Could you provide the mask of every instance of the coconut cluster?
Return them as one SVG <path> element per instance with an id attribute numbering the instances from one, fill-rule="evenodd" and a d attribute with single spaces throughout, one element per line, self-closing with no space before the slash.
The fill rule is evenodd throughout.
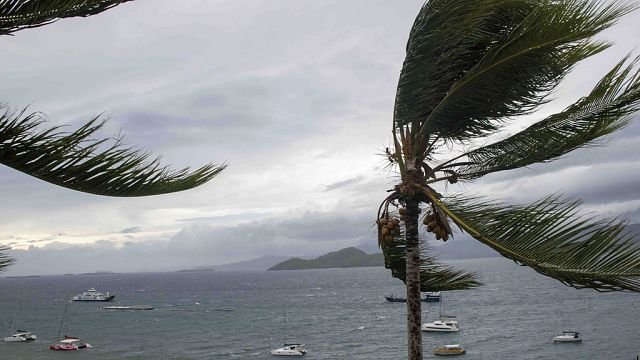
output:
<path id="1" fill-rule="evenodd" d="M 400 219 L 396 217 L 391 217 L 387 216 L 381 218 L 377 220 L 379 233 L 382 239 L 385 243 L 389 243 L 393 241 L 394 237 L 399 236 L 400 234 Z"/>
<path id="2" fill-rule="evenodd" d="M 435 234 L 437 240 L 443 239 L 441 240 L 446 241 L 449 239 L 449 234 L 446 227 L 442 222 L 439 216 L 434 213 L 427 214 L 423 220 L 423 224 L 427 226 L 427 231 Z"/>

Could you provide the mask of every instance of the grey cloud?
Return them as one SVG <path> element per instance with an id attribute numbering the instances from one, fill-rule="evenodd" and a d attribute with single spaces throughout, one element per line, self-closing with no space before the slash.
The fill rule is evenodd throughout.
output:
<path id="1" fill-rule="evenodd" d="M 142 227 L 136 226 L 134 227 L 129 227 L 124 229 L 120 231 L 120 233 L 127 234 L 133 233 L 137 233 L 141 231 L 142 231 Z"/>
<path id="2" fill-rule="evenodd" d="M 324 191 L 326 192 L 345 187 L 356 184 L 360 182 L 365 179 L 364 176 L 358 176 L 356 177 L 337 182 L 326 186 Z"/>

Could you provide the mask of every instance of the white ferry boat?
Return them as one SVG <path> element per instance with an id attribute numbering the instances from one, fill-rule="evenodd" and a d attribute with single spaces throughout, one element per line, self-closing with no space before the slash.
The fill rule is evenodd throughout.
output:
<path id="1" fill-rule="evenodd" d="M 113 300 L 115 297 L 115 295 L 112 295 L 108 292 L 105 294 L 98 292 L 94 287 L 80 294 L 72 297 L 72 301 L 88 301 L 107 302 Z"/>

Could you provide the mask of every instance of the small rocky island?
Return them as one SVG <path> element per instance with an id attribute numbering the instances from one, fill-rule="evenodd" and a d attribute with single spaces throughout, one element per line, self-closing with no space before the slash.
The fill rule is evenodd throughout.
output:
<path id="1" fill-rule="evenodd" d="M 293 270 L 312 269 L 335 268 L 365 267 L 380 266 L 384 266 L 384 259 L 382 253 L 372 254 L 368 254 L 354 247 L 350 247 L 323 255 L 315 259 L 311 259 L 307 260 L 298 258 L 292 258 L 272 266 L 267 270 Z"/>

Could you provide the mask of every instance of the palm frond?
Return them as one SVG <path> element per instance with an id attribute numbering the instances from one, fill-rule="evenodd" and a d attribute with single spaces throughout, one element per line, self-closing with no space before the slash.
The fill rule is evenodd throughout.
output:
<path id="1" fill-rule="evenodd" d="M 461 163 L 466 164 L 455 171 L 458 179 L 467 180 L 474 179 L 493 172 L 524 167 L 535 163 L 550 161 L 579 148 L 593 145 L 596 140 L 628 124 L 629 116 L 640 109 L 640 70 L 634 70 L 635 65 L 639 62 L 640 58 L 635 58 L 628 66 L 624 67 L 625 59 L 620 62 L 607 74 L 600 81 L 588 96 L 584 97 L 561 112 L 553 115 L 506 139 L 469 152 L 458 158 L 467 157 Z M 452 162 L 436 167 L 437 170 L 455 167 L 456 163 Z"/>
<path id="2" fill-rule="evenodd" d="M 608 44 L 590 40 L 598 32 L 612 25 L 619 18 L 633 8 L 616 2 L 605 6 L 594 0 L 572 0 L 562 1 L 540 0 L 485 0 L 475 1 L 453 0 L 435 0 L 428 3 L 422 8 L 411 31 L 406 58 L 399 81 L 395 113 L 397 126 L 410 124 L 421 129 L 420 136 L 462 141 L 478 136 L 482 136 L 497 130 L 501 122 L 511 117 L 527 113 L 545 101 L 547 95 L 576 63 L 607 48 Z"/>
<path id="3" fill-rule="evenodd" d="M 0 272 L 13 263 L 14 261 L 10 256 L 5 253 L 5 251 L 9 250 L 9 248 L 5 246 L 1 245 L 0 246 Z"/>
<path id="4" fill-rule="evenodd" d="M 429 255 L 430 251 L 426 243 L 421 242 L 420 251 L 420 259 L 421 263 L 420 268 L 420 288 L 422 292 L 435 291 L 441 291 L 470 289 L 481 285 L 477 278 L 476 273 L 457 270 L 437 262 L 437 259 L 433 256 Z M 392 276 L 406 282 L 406 253 L 404 237 L 399 236 L 390 241 L 384 241 L 379 243 L 383 253 L 385 261 L 385 267 L 391 270 Z"/>
<path id="5" fill-rule="evenodd" d="M 591 288 L 600 291 L 640 291 L 640 247 L 633 235 L 626 231 L 624 223 L 612 220 L 608 221 L 597 221 L 592 218 L 578 215 L 577 209 L 579 201 L 564 200 L 557 196 L 550 196 L 527 206 L 507 205 L 478 198 L 450 197 L 440 200 L 433 196 L 431 200 L 443 209 L 454 222 L 473 237 L 497 251 L 505 257 L 574 288 Z"/>
<path id="6" fill-rule="evenodd" d="M 0 0 L 0 35 L 7 35 L 23 29 L 32 28 L 46 25 L 62 18 L 75 17 L 86 17 L 100 13 L 118 5 L 133 0 L 22 0 Z"/>
<path id="7" fill-rule="evenodd" d="M 90 138 L 105 124 L 96 117 L 74 132 L 68 133 L 63 132 L 60 127 L 37 130 L 44 121 L 38 113 L 13 112 L 0 104 L 0 111 L 5 110 L 0 116 L 0 163 L 47 182 L 78 191 L 99 195 L 123 197 L 134 196 L 147 196 L 181 191 L 199 186 L 210 180 L 222 171 L 227 165 L 218 166 L 209 164 L 193 171 L 188 168 L 173 170 L 161 164 L 158 158 L 150 159 L 152 154 L 124 146 L 121 138 L 110 141 L 110 139 L 95 140 Z"/>

